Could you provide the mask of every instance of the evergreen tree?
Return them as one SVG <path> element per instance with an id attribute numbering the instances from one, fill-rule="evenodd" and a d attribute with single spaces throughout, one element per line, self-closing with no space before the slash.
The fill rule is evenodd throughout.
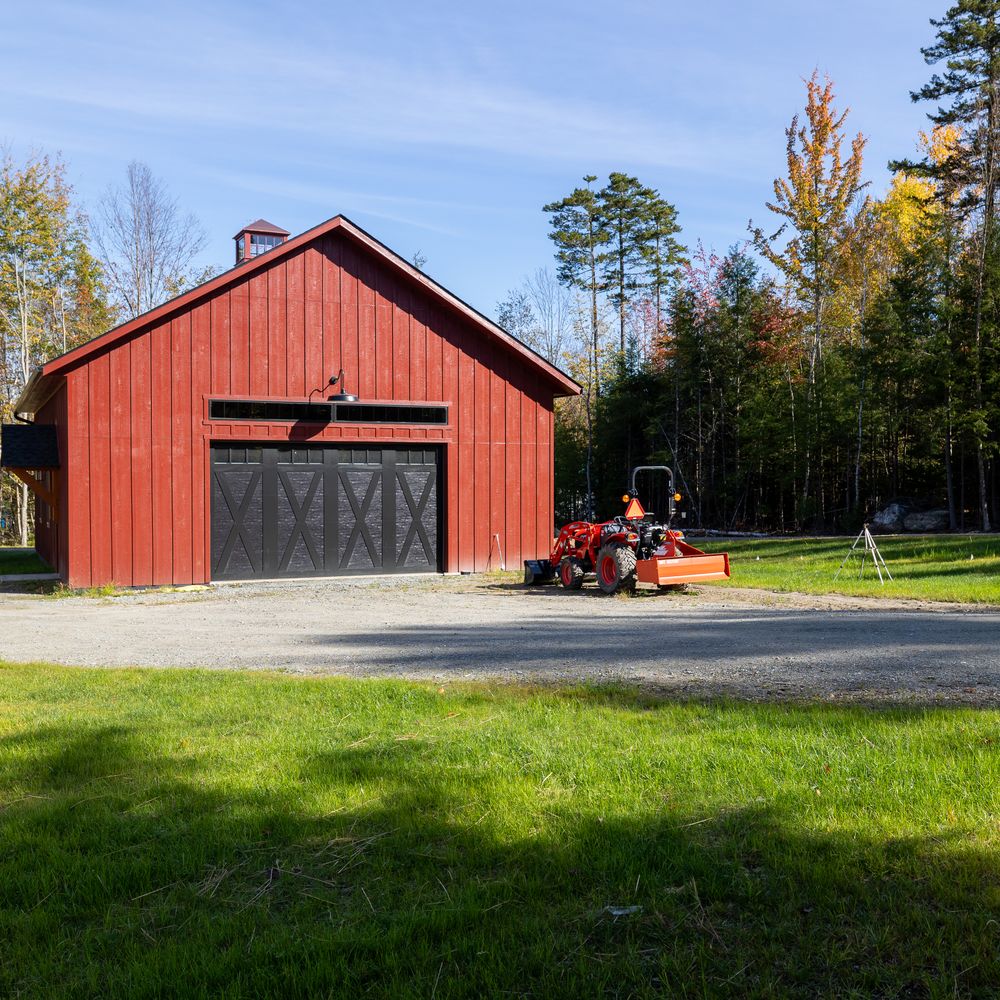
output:
<path id="1" fill-rule="evenodd" d="M 661 331 L 663 322 L 663 303 L 670 288 L 676 280 L 679 268 L 685 259 L 685 249 L 674 237 L 682 231 L 677 221 L 677 212 L 674 206 L 657 195 L 648 209 L 649 221 L 643 253 L 646 265 L 648 285 L 652 293 L 657 334 Z"/>
<path id="2" fill-rule="evenodd" d="M 601 286 L 618 312 L 619 324 L 619 350 L 623 356 L 626 349 L 626 313 L 634 292 L 640 285 L 646 262 L 647 248 L 652 236 L 652 207 L 657 199 L 656 192 L 641 184 L 638 179 L 619 172 L 612 172 L 605 187 L 598 193 L 598 207 L 604 230 L 609 236 L 605 249 L 598 255 Z"/>
<path id="3" fill-rule="evenodd" d="M 935 73 L 927 84 L 910 95 L 914 101 L 935 101 L 938 108 L 927 116 L 936 126 L 959 127 L 963 138 L 953 155 L 939 161 L 929 156 L 919 163 L 894 164 L 939 180 L 943 190 L 962 192 L 957 204 L 970 226 L 973 272 L 970 359 L 974 413 L 971 423 L 976 454 L 978 505 L 982 529 L 989 531 L 991 524 L 985 460 L 994 443 L 986 387 L 994 347 L 996 315 L 984 309 L 991 295 L 987 277 L 997 270 L 998 244 L 996 213 L 998 155 L 1000 151 L 1000 0 L 958 0 L 941 19 L 930 21 L 937 30 L 937 41 L 921 51 L 929 65 L 945 62 L 944 73 Z"/>
<path id="4" fill-rule="evenodd" d="M 597 196 L 592 187 L 597 178 L 593 174 L 583 177 L 586 186 L 577 188 L 565 198 L 545 205 L 542 210 L 549 214 L 552 230 L 549 235 L 556 246 L 557 274 L 561 282 L 568 287 L 579 289 L 587 294 L 590 306 L 590 365 L 595 395 L 600 393 L 598 376 L 600 331 L 598 299 L 601 286 L 598 271 L 600 256 L 610 237 L 604 224 Z"/>

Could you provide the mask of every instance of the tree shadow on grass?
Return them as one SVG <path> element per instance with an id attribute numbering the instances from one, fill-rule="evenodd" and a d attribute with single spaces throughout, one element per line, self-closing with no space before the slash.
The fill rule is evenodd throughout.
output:
<path id="1" fill-rule="evenodd" d="M 497 789 L 486 755 L 473 753 L 459 766 L 423 740 L 363 742 L 274 760 L 282 781 L 217 787 L 211 766 L 145 731 L 80 723 L 0 740 L 0 940 L 0 995 L 100 997 L 395 997 L 896 996 L 993 995 L 999 974 L 1000 892 L 995 855 L 940 835 L 892 840 L 805 830 L 788 804 L 755 802 L 715 815 L 694 814 L 668 801 L 609 816 L 557 785 L 543 795 L 536 784 Z M 369 794 L 363 805 L 317 809 L 316 790 L 346 802 Z M 520 807 L 533 815 L 529 834 L 515 815 Z"/>

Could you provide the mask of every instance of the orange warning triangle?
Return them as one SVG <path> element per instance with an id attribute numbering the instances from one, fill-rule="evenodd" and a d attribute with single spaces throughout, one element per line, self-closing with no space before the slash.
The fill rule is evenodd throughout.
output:
<path id="1" fill-rule="evenodd" d="M 631 498 L 625 512 L 625 518 L 632 520 L 640 520 L 644 517 L 646 512 L 637 498 Z"/>

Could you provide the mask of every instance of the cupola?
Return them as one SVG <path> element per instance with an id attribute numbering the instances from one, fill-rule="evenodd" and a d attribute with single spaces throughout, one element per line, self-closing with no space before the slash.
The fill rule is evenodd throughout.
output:
<path id="1" fill-rule="evenodd" d="M 246 260 L 256 257 L 274 248 L 287 240 L 289 236 L 289 232 L 262 219 L 259 219 L 245 227 L 234 237 L 236 245 L 236 264 L 240 264 Z"/>

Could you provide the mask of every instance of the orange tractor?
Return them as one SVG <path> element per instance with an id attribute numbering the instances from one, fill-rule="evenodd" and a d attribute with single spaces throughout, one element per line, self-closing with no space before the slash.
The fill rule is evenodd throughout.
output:
<path id="1" fill-rule="evenodd" d="M 638 581 L 663 587 L 725 579 L 730 576 L 729 558 L 727 553 L 707 554 L 687 543 L 682 532 L 670 528 L 681 494 L 674 492 L 672 470 L 664 466 L 640 466 L 632 469 L 630 490 L 621 498 L 627 505 L 625 513 L 603 523 L 572 522 L 561 529 L 548 560 L 525 560 L 525 584 L 536 584 L 554 581 L 556 574 L 567 589 L 579 589 L 589 574 L 595 574 L 599 587 L 605 594 L 634 589 Z M 639 501 L 636 486 L 636 474 L 643 471 L 665 472 L 668 478 L 667 515 L 666 524 L 658 523 L 655 515 L 646 512 Z"/>

